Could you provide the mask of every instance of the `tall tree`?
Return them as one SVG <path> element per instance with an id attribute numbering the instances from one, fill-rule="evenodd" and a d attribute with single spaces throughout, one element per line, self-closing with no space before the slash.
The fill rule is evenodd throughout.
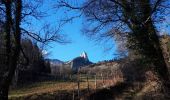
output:
<path id="1" fill-rule="evenodd" d="M 28 17 L 32 17 L 37 18 L 37 19 L 42 17 L 40 13 L 37 13 L 37 8 L 40 7 L 36 5 L 33 3 L 38 2 L 42 0 L 27 0 L 0 0 L 0 13 L 3 13 L 0 16 L 2 18 L 0 23 L 5 24 L 5 30 L 3 34 L 6 36 L 4 37 L 5 43 L 5 54 L 4 54 L 6 59 L 5 66 L 5 69 L 3 73 L 0 73 L 1 80 L 0 81 L 0 100 L 7 100 L 8 98 L 8 94 L 9 88 L 16 70 L 17 66 L 19 63 L 19 59 L 21 52 L 24 56 L 25 55 L 22 48 L 21 41 L 22 37 L 27 38 L 29 37 L 35 40 L 44 44 L 48 43 L 49 42 L 65 43 L 64 39 L 58 34 L 59 30 L 59 28 L 57 29 L 52 29 L 48 26 L 50 25 L 45 25 L 43 32 L 44 33 L 37 33 L 29 31 L 26 29 L 22 28 L 24 22 L 28 23 L 27 19 Z M 4 66 L 0 66 L 0 67 L 4 67 Z M 2 37 L 4 36 L 2 35 L 1 35 Z"/>
<path id="2" fill-rule="evenodd" d="M 9 71 L 6 74 L 3 79 L 1 83 L 0 98 L 3 100 L 8 100 L 8 95 L 9 87 L 16 69 L 17 63 L 19 56 L 20 52 L 20 48 L 21 32 L 20 26 L 21 20 L 22 2 L 21 0 L 17 0 L 14 2 L 15 6 L 15 12 L 14 21 L 12 24 L 12 14 L 11 9 L 12 1 L 10 0 L 6 0 L 8 1 L 4 1 L 6 9 L 6 50 L 7 48 L 6 53 L 8 53 L 7 57 L 7 61 L 8 65 L 7 66 Z M 11 43 L 10 45 L 11 41 L 11 29 L 14 28 L 12 34 L 13 32 L 14 37 L 14 41 L 13 54 L 10 54 L 11 48 Z"/>

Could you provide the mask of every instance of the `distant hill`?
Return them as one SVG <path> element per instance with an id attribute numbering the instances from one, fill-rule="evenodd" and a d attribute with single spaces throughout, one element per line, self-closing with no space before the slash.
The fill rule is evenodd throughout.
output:
<path id="1" fill-rule="evenodd" d="M 89 62 L 88 56 L 86 52 L 84 52 L 80 54 L 81 55 L 69 61 L 65 62 L 62 61 L 57 59 L 46 59 L 46 61 L 49 61 L 51 65 L 51 70 L 52 74 L 65 73 L 69 71 L 67 70 L 70 70 L 76 72 L 77 72 L 79 68 L 89 65 L 93 64 L 90 60 Z"/>
<path id="2" fill-rule="evenodd" d="M 109 61 L 104 61 L 96 63 L 94 63 L 90 65 L 84 66 L 86 67 L 81 68 L 80 72 L 83 73 L 89 73 L 94 74 L 105 73 L 105 74 L 110 72 L 111 73 L 115 73 L 111 71 L 113 71 L 118 70 L 116 71 L 120 70 L 120 62 L 119 62 L 115 60 L 111 60 Z"/>

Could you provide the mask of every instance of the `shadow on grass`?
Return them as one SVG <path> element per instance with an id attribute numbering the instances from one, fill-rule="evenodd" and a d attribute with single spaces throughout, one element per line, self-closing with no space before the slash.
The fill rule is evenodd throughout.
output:
<path id="1" fill-rule="evenodd" d="M 100 90 L 96 91 L 98 92 L 93 93 L 86 97 L 85 96 L 85 100 L 111 100 L 109 99 L 114 100 L 115 99 L 120 95 L 132 85 L 128 83 L 120 83 L 116 85 L 112 87 L 111 86 L 108 90 L 108 88 Z"/>

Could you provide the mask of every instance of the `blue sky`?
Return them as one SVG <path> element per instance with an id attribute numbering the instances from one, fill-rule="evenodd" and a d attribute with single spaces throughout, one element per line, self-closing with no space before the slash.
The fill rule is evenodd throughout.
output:
<path id="1" fill-rule="evenodd" d="M 50 43 L 50 48 L 48 45 L 46 48 L 47 52 L 51 53 L 50 54 L 48 57 L 52 59 L 58 59 L 62 61 L 68 61 L 78 56 L 84 51 L 88 54 L 89 59 L 93 62 L 97 62 L 100 61 L 114 59 L 112 58 L 117 57 L 113 54 L 116 54 L 116 48 L 115 44 L 113 40 L 108 41 L 110 42 L 100 44 L 95 42 L 96 41 L 90 41 L 86 36 L 82 35 L 81 30 L 83 26 L 82 24 L 84 20 L 82 19 L 84 18 L 78 18 L 71 23 L 67 23 L 64 27 L 63 25 L 61 32 L 60 30 L 60 33 L 66 34 L 68 38 L 69 39 L 73 42 L 66 45 L 64 45 L 56 43 Z M 46 23 L 50 23 L 53 27 L 57 27 L 58 23 L 59 25 L 58 21 L 62 18 L 66 16 L 65 12 L 62 10 L 57 10 L 53 8 L 54 4 L 56 4 L 57 0 L 44 0 L 44 4 L 41 9 L 41 10 L 46 11 L 47 15 L 50 15 L 42 19 L 37 21 L 38 20 L 31 19 L 32 23 L 32 26 L 33 30 L 39 30 L 42 24 Z M 162 26 L 158 29 L 161 31 L 165 32 L 169 32 L 169 23 L 170 21 L 168 20 L 168 27 L 167 28 L 167 24 L 159 25 Z M 105 52 L 105 48 L 109 47 L 113 45 L 113 49 Z M 67 16 L 74 16 L 75 12 L 73 13 L 67 14 Z M 75 0 L 74 2 L 80 2 L 79 0 Z M 169 18 L 167 15 L 167 19 L 170 19 Z M 82 2 L 84 0 L 80 1 Z M 164 30 L 165 29 L 167 30 Z"/>
<path id="2" fill-rule="evenodd" d="M 54 43 L 50 45 L 54 47 L 48 49 L 51 53 L 49 57 L 51 58 L 55 58 L 63 61 L 67 61 L 73 59 L 73 58 L 79 56 L 84 50 L 88 55 L 89 59 L 94 62 L 98 62 L 99 61 L 113 59 L 113 52 L 109 51 L 108 52 L 104 52 L 104 47 L 105 49 L 104 43 L 103 45 L 95 42 L 96 41 L 90 41 L 86 36 L 82 35 L 80 29 L 81 31 L 82 25 L 82 21 L 81 19 L 77 19 L 72 23 L 67 24 L 64 28 L 63 26 L 63 33 L 68 35 L 68 38 L 71 39 L 72 43 L 71 43 L 64 45 Z M 111 41 L 109 42 L 114 42 L 112 41 Z"/>
<path id="3" fill-rule="evenodd" d="M 105 51 L 105 48 L 109 45 L 113 46 L 114 44 L 112 40 L 107 43 L 107 45 L 103 44 L 100 44 L 94 41 L 88 40 L 90 39 L 83 35 L 82 36 L 81 30 L 83 26 L 82 25 L 83 19 L 81 18 L 79 18 L 63 26 L 60 32 L 61 33 L 66 34 L 69 40 L 71 40 L 71 43 L 64 45 L 56 43 L 50 43 L 49 46 L 46 47 L 47 52 L 49 52 L 50 53 L 48 57 L 49 58 L 54 59 L 58 59 L 62 61 L 68 61 L 78 56 L 84 51 L 87 53 L 90 61 L 95 62 L 106 60 L 109 60 L 114 58 L 115 48 L 112 49 L 112 51 Z M 32 23 L 32 29 L 38 31 L 43 23 L 50 23 L 53 27 L 57 27 L 58 23 L 59 25 L 58 21 L 62 18 L 66 16 L 66 14 L 62 11 L 64 10 L 55 11 L 57 10 L 53 8 L 53 6 L 56 2 L 56 0 L 46 0 L 45 2 L 44 0 L 44 4 L 41 9 L 41 10 L 46 11 L 47 15 L 50 15 L 47 17 L 42 18 L 44 19 L 39 20 L 31 19 Z M 72 14 L 68 14 L 68 16 L 73 16 L 74 13 L 70 13 Z"/>
<path id="4" fill-rule="evenodd" d="M 63 61 L 67 61 L 72 59 L 78 56 L 84 51 L 88 54 L 89 60 L 91 60 L 93 62 L 97 62 L 99 61 L 113 59 L 113 52 L 110 51 L 106 52 L 104 50 L 107 45 L 97 43 L 97 42 L 90 40 L 89 39 L 89 38 L 85 36 L 81 33 L 82 25 L 82 18 L 78 18 L 71 23 L 69 23 L 62 28 L 61 32 L 67 35 L 69 37 L 67 38 L 71 40 L 71 43 L 65 45 L 54 43 L 53 43 L 49 45 L 53 47 L 48 49 L 48 51 L 52 53 L 48 56 L 51 58 L 55 59 L 55 58 Z M 110 41 L 112 45 L 113 44 L 112 41 Z M 56 15 L 57 17 L 57 14 Z"/>

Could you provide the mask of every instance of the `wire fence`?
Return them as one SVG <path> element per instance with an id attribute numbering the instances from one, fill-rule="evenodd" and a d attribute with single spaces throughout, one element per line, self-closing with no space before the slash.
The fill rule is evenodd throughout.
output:
<path id="1" fill-rule="evenodd" d="M 70 75 L 69 77 L 72 82 L 71 84 L 72 88 L 72 100 L 78 99 L 83 96 L 83 95 L 92 93 L 96 92 L 96 90 L 104 88 L 110 88 L 108 87 L 113 86 L 120 82 L 123 82 L 123 77 L 120 75 L 116 75 L 116 73 L 113 77 L 113 74 L 102 74 L 104 73 L 98 74 L 86 74 L 76 73 L 78 74 Z M 60 84 L 61 91 L 64 86 L 64 84 Z"/>

